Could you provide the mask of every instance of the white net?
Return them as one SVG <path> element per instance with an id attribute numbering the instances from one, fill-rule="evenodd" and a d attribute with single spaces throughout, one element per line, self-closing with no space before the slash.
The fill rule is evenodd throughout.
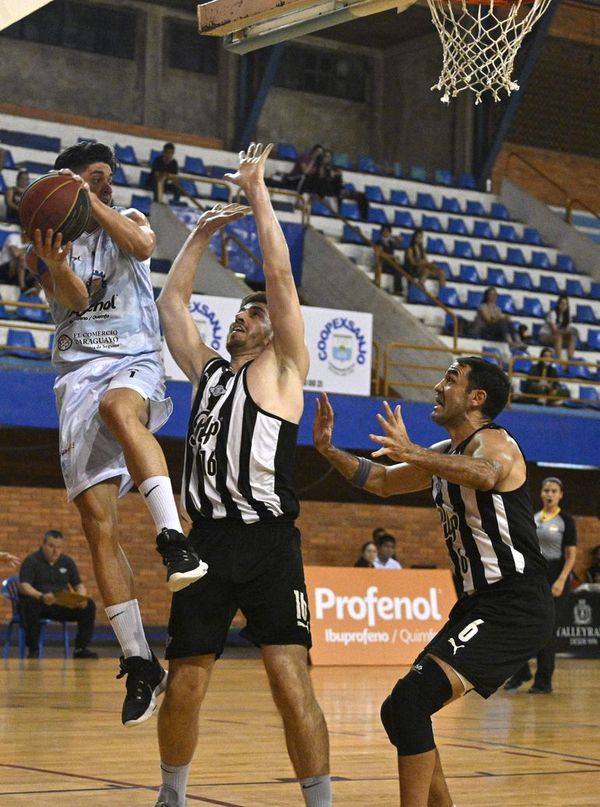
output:
<path id="1" fill-rule="evenodd" d="M 507 95 L 520 87 L 512 78 L 515 57 L 524 37 L 547 9 L 552 0 L 536 0 L 532 3 L 519 0 L 513 3 L 502 3 L 489 0 L 489 4 L 479 5 L 468 4 L 463 0 L 427 0 L 434 24 L 439 34 L 443 49 L 443 64 L 438 83 L 431 88 L 439 90 L 443 93 L 441 100 L 445 103 L 467 88 L 476 94 L 476 104 L 480 104 L 482 93 L 489 91 L 497 102 L 501 99 L 500 91 L 505 90 Z"/>

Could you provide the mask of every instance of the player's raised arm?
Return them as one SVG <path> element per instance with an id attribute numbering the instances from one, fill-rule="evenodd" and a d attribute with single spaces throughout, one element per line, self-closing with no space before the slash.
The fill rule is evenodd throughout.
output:
<path id="1" fill-rule="evenodd" d="M 46 293 L 51 295 L 63 306 L 74 311 L 84 311 L 89 304 L 89 294 L 84 282 L 73 272 L 68 262 L 72 244 L 62 245 L 62 234 L 55 235 L 51 229 L 46 230 L 44 234 L 37 228 L 34 234 L 33 249 L 28 254 L 26 260 L 27 267 L 39 280 Z"/>
<path id="2" fill-rule="evenodd" d="M 193 231 L 189 235 L 172 265 L 163 288 L 157 301 L 157 305 L 167 344 L 177 364 L 189 380 L 195 383 L 207 361 L 218 354 L 203 342 L 189 310 L 189 303 L 198 266 L 214 234 L 225 225 L 240 218 L 249 212 L 249 208 L 238 204 L 231 204 L 224 206 L 217 204 L 210 210 L 204 212 Z"/>
<path id="3" fill-rule="evenodd" d="M 225 178 L 237 185 L 244 191 L 255 217 L 260 245 L 263 256 L 268 311 L 273 330 L 273 345 L 278 358 L 286 364 L 293 366 L 303 380 L 308 370 L 308 353 L 304 340 L 304 325 L 299 301 L 292 273 L 288 247 L 280 225 L 275 215 L 264 179 L 265 164 L 273 146 L 251 143 L 246 152 L 240 152 L 240 165 L 236 174 L 227 174 Z"/>

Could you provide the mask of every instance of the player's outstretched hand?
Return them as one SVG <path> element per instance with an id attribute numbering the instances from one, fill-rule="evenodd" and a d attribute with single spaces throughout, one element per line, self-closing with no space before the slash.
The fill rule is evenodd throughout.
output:
<path id="1" fill-rule="evenodd" d="M 210 209 L 205 211 L 200 218 L 195 229 L 195 233 L 205 238 L 210 238 L 220 229 L 226 225 L 241 218 L 245 215 L 251 212 L 251 208 L 242 204 L 232 203 L 225 205 L 217 203 Z"/>
<path id="2" fill-rule="evenodd" d="M 62 234 L 58 232 L 55 236 L 53 229 L 47 229 L 44 236 L 39 228 L 34 231 L 33 249 L 37 256 L 44 261 L 50 270 L 58 267 L 65 263 L 72 248 L 72 242 L 68 242 L 64 247 L 62 243 Z"/>
<path id="3" fill-rule="evenodd" d="M 313 442 L 315 447 L 320 453 L 324 453 L 332 444 L 332 440 L 334 423 L 334 413 L 327 395 L 324 391 L 315 401 L 316 407 L 315 417 L 313 423 Z"/>
<path id="4" fill-rule="evenodd" d="M 385 416 L 377 413 L 377 419 L 384 432 L 383 435 L 370 434 L 369 437 L 372 441 L 381 445 L 382 447 L 371 453 L 373 457 L 387 456 L 396 461 L 402 461 L 406 458 L 405 454 L 412 444 L 408 436 L 401 414 L 401 408 L 398 404 L 393 411 L 387 401 L 384 401 Z"/>
<path id="5" fill-rule="evenodd" d="M 262 143 L 250 143 L 247 150 L 239 152 L 239 167 L 236 173 L 223 175 L 225 179 L 239 186 L 242 190 L 246 190 L 252 185 L 264 182 L 265 163 L 273 147 L 273 143 L 267 144 L 264 148 Z"/>

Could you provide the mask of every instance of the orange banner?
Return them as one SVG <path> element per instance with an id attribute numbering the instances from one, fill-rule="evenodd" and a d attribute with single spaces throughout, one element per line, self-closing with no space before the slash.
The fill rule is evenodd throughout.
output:
<path id="1" fill-rule="evenodd" d="M 310 657 L 313 665 L 409 665 L 442 627 L 457 597 L 449 570 L 385 570 L 358 568 L 306 567 L 305 572 L 311 616 L 312 647 Z"/>

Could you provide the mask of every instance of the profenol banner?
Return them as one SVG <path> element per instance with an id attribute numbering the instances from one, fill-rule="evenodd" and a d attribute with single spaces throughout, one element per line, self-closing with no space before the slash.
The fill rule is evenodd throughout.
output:
<path id="1" fill-rule="evenodd" d="M 456 599 L 455 591 L 450 572 L 446 570 L 387 570 L 356 568 L 306 567 L 305 571 L 311 618 L 312 646 L 310 657 L 313 665 L 405 665 L 410 663 L 442 627 Z"/>
<path id="2" fill-rule="evenodd" d="M 310 356 L 310 369 L 305 385 L 305 390 L 362 395 L 370 395 L 372 351 L 372 314 L 368 313 L 302 306 L 302 311 L 305 323 L 305 337 Z M 190 301 L 189 308 L 205 343 L 222 355 L 227 357 L 226 344 L 227 332 L 239 308 L 239 299 L 194 294 Z M 185 376 L 178 368 L 164 343 L 163 350 L 167 378 L 175 380 L 185 380 Z"/>

